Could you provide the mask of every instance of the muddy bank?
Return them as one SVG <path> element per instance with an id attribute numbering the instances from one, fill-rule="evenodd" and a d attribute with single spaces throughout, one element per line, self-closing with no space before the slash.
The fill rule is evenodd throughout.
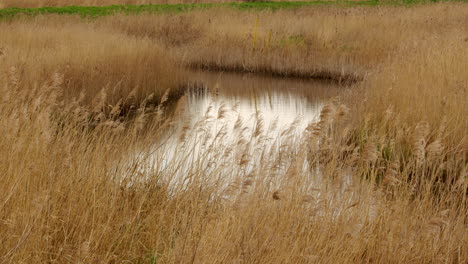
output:
<path id="1" fill-rule="evenodd" d="M 187 67 L 193 70 L 200 70 L 212 72 L 219 72 L 242 73 L 248 73 L 273 77 L 290 78 L 306 79 L 325 80 L 329 80 L 337 82 L 341 84 L 350 85 L 363 80 L 363 76 L 357 74 L 323 70 L 317 70 L 309 72 L 294 70 L 284 71 L 280 72 L 270 67 L 248 67 L 244 65 L 220 65 L 215 63 L 205 62 L 194 62 L 188 64 Z"/>
<path id="2" fill-rule="evenodd" d="M 191 74 L 190 80 L 174 89 L 168 89 L 165 99 L 157 98 L 147 101 L 143 107 L 149 110 L 159 108 L 168 109 L 170 114 L 181 97 L 188 93 L 193 94 L 203 94 L 206 92 L 217 92 L 212 89 L 221 89 L 237 96 L 250 96 L 251 91 L 256 90 L 274 90 L 286 92 L 291 92 L 290 88 L 293 87 L 297 92 L 307 94 L 310 86 L 315 86 L 314 90 L 315 96 L 323 97 L 328 96 L 337 96 L 339 88 L 356 83 L 362 80 L 362 77 L 357 75 L 328 72 L 327 71 L 310 73 L 298 72 L 280 72 L 268 69 L 251 69 L 243 67 L 234 67 L 203 64 L 190 64 Z M 131 119 L 135 117 L 142 102 L 125 101 L 118 119 Z M 324 88 L 317 88 L 317 83 L 322 83 Z M 339 87 L 330 92 L 329 87 Z M 105 113 L 111 112 L 109 108 Z M 306 97 L 312 99 L 311 95 Z"/>

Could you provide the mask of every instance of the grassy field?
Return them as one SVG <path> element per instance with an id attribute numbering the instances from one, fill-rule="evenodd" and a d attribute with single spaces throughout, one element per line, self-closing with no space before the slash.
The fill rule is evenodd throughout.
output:
<path id="1" fill-rule="evenodd" d="M 437 2 L 441 0 L 430 1 L 420 0 L 405 0 L 397 1 L 393 0 L 383 1 L 370 0 L 356 1 L 349 0 L 337 1 L 249 1 L 245 2 L 235 1 L 207 1 L 183 3 L 179 1 L 163 1 L 159 0 L 137 1 L 106 0 L 92 1 L 74 0 L 70 1 L 38 0 L 4 0 L 0 5 L 0 18 L 10 17 L 21 14 L 26 15 L 57 14 L 79 15 L 85 17 L 94 17 L 118 14 L 159 13 L 175 13 L 212 8 L 230 8 L 240 10 L 266 10 L 293 9 L 310 6 L 318 6 L 329 5 L 346 7 L 353 6 L 401 5 L 406 5 L 419 4 L 427 2 Z"/>
<path id="2" fill-rule="evenodd" d="M 32 1 L 30 0 L 15 1 L 5 0 L 3 3 L 3 8 L 28 8 L 51 7 L 71 7 L 76 10 L 103 10 L 110 9 L 109 6 L 113 5 L 115 10 L 125 10 L 128 8 L 134 12 L 149 11 L 172 10 L 182 11 L 183 10 L 190 10 L 194 8 L 202 8 L 218 6 L 232 7 L 242 9 L 248 9 L 252 8 L 259 9 L 273 9 L 297 7 L 313 5 L 333 4 L 337 5 L 336 1 L 254 1 L 247 2 L 239 1 L 198 1 L 186 2 L 174 0 L 163 1 L 161 0 L 134 1 L 130 0 L 126 1 L 119 0 L 93 1 L 83 1 L 79 0 L 65 1 L 43 0 Z M 338 3 L 351 5 L 368 4 L 374 5 L 379 3 L 376 1 L 339 1 Z M 67 10 L 67 8 L 62 8 L 62 10 Z M 61 10 L 59 9 L 49 9 L 52 10 Z M 407 4 L 412 1 L 406 1 Z"/>
<path id="3" fill-rule="evenodd" d="M 247 3 L 195 8 L 183 5 L 130 7 L 125 8 L 164 10 L 194 9 L 189 12 L 147 12 L 119 14 L 123 7 L 79 7 L 32 9 L 1 9 L 0 16 L 9 18 L 0 21 L 0 251 L 0 263 L 466 263 L 468 259 L 468 118 L 468 16 L 468 7 L 464 2 L 411 5 L 317 5 L 273 10 L 256 7 L 296 5 L 283 3 Z M 175 123 L 170 114 L 186 106 L 184 98 L 178 99 L 190 80 L 187 67 L 260 73 L 281 76 L 321 77 L 349 83 L 348 87 L 322 109 L 319 122 L 312 123 L 299 135 L 285 131 L 278 139 L 278 149 L 264 147 L 270 132 L 260 125 L 242 137 L 239 126 L 225 133 L 239 136 L 236 144 L 227 144 L 223 132 L 208 141 L 198 134 L 212 125 L 210 118 L 223 119 L 226 109 L 214 109 L 212 115 L 192 126 L 184 125 L 173 144 L 158 144 Z M 194 151 L 187 142 L 197 142 L 209 151 L 187 163 L 186 159 Z M 153 167 L 148 168 L 149 153 L 162 153 L 152 160 Z M 178 153 L 175 158 L 167 159 L 170 151 Z M 239 10 L 231 6 L 255 8 Z"/>

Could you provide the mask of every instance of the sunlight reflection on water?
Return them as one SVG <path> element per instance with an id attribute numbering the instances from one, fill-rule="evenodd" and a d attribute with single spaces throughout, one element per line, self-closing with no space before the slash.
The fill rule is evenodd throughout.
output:
<path id="1" fill-rule="evenodd" d="M 175 195 L 194 186 L 202 186 L 210 191 L 213 198 L 236 199 L 247 188 L 267 188 L 269 192 L 289 186 L 291 180 L 300 179 L 300 185 L 294 185 L 294 192 L 312 194 L 314 201 L 310 206 L 320 208 L 325 203 L 335 216 L 359 198 L 359 192 L 349 192 L 349 186 L 353 185 L 351 168 L 337 170 L 331 178 L 323 174 L 321 166 L 316 159 L 312 165 L 309 160 L 311 135 L 306 129 L 309 124 L 318 122 L 321 110 L 329 100 L 340 93 L 343 88 L 333 83 L 287 79 L 280 79 L 246 75 L 210 73 L 194 73 L 193 79 L 204 84 L 206 90 L 195 89 L 188 91 L 178 103 L 175 112 L 172 125 L 162 138 L 135 156 L 131 167 L 138 166 L 140 170 L 138 179 L 143 181 L 151 177 L 156 177 L 161 184 L 168 187 L 168 195 Z"/>
<path id="2" fill-rule="evenodd" d="M 171 175 L 171 186 L 183 186 L 190 182 L 190 175 L 201 172 L 209 178 L 205 180 L 224 187 L 225 183 L 241 174 L 245 175 L 259 169 L 268 157 L 269 161 L 284 159 L 281 155 L 287 154 L 292 157 L 300 151 L 304 152 L 304 131 L 308 124 L 318 121 L 324 101 L 338 94 L 340 87 L 334 83 L 234 74 L 198 72 L 193 74 L 193 80 L 204 84 L 205 90 L 196 89 L 188 91 L 178 103 L 172 127 L 166 134 L 164 140 L 144 156 L 146 167 L 141 169 L 146 173 L 157 172 L 161 175 Z M 280 164 L 275 173 L 280 174 L 287 168 L 281 168 Z M 307 159 L 304 159 L 304 171 L 308 168 Z M 214 173 L 220 177 L 213 177 Z"/>

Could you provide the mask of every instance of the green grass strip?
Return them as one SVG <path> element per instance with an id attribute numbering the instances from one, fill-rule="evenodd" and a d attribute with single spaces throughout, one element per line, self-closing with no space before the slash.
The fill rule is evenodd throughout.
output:
<path id="1" fill-rule="evenodd" d="M 101 6 L 77 6 L 55 7 L 27 8 L 12 8 L 0 9 L 0 18 L 10 18 L 20 14 L 30 16 L 34 16 L 44 14 L 54 14 L 77 15 L 84 17 L 95 17 L 104 16 L 122 13 L 125 14 L 152 13 L 176 13 L 194 10 L 206 9 L 214 7 L 226 7 L 241 10 L 275 10 L 289 8 L 297 8 L 305 6 L 320 5 L 333 5 L 352 6 L 361 5 L 374 6 L 383 3 L 376 0 L 370 0 L 366 1 L 316 1 L 294 2 L 251 2 L 229 3 L 195 4 L 168 4 L 146 5 L 123 5 Z M 421 3 L 421 0 L 404 0 L 393 3 L 407 4 Z"/>

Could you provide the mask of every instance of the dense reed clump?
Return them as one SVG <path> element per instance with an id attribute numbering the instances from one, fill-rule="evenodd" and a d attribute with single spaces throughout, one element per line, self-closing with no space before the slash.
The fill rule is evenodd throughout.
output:
<path id="1" fill-rule="evenodd" d="M 179 93 L 185 81 L 184 73 L 176 65 L 175 61 L 162 50 L 160 46 L 146 39 L 132 37 L 112 30 L 98 29 L 93 25 L 84 21 L 76 23 L 62 23 L 62 19 L 58 17 L 48 17 L 47 21 L 40 18 L 25 21 L 21 19 L 9 22 L 3 22 L 0 31 L 1 38 L 0 45 L 3 54 L 0 63 L 5 68 L 13 66 L 19 70 L 20 76 L 19 80 L 23 87 L 33 87 L 45 81 L 48 75 L 53 72 L 59 72 L 63 74 L 62 96 L 66 99 L 77 98 L 82 95 L 82 104 L 90 104 L 92 100 L 104 95 L 108 97 L 107 102 L 112 105 L 122 104 L 126 103 L 128 108 L 132 104 L 138 105 L 151 94 L 155 95 L 152 102 L 158 102 L 167 89 L 171 89 L 171 96 Z M 120 100 L 132 94 L 132 100 L 125 102 Z"/>
<path id="2" fill-rule="evenodd" d="M 10 81 L 1 88 L 7 100 L 3 100 L 0 108 L 3 136 L 0 140 L 2 180 L 0 185 L 2 206 L 0 226 L 2 261 L 21 262 L 113 262 L 150 263 L 156 260 L 161 263 L 188 262 L 247 262 L 285 262 L 289 263 L 374 261 L 412 262 L 414 258 L 424 262 L 448 260 L 458 263 L 467 258 L 466 243 L 468 238 L 464 229 L 466 206 L 460 189 L 440 194 L 442 202 L 434 201 L 432 193 L 425 192 L 416 198 L 410 195 L 413 191 L 403 183 L 393 189 L 377 188 L 374 181 L 362 180 L 354 172 L 359 166 L 361 152 L 357 145 L 345 144 L 351 136 L 346 118 L 349 113 L 341 103 L 331 103 L 323 109 L 319 120 L 302 133 L 293 122 L 276 136 L 268 129 L 258 125 L 249 128 L 238 122 L 231 127 L 226 122 L 225 115 L 236 115 L 235 109 L 223 104 L 218 109 L 210 107 L 205 117 L 179 129 L 165 126 L 186 135 L 169 144 L 160 144 L 166 133 L 159 124 L 149 126 L 144 134 L 136 120 L 127 124 L 124 130 L 103 125 L 101 129 L 83 130 L 82 116 L 87 110 L 73 104 L 64 108 L 58 96 L 62 79 L 60 75 L 51 76 L 51 82 L 34 89 L 19 86 L 13 72 Z M 305 142 L 313 142 L 315 137 L 320 143 L 313 153 Z M 377 161 L 373 158 L 362 158 L 370 165 Z M 260 125 L 263 119 L 259 113 L 255 122 Z M 350 149 L 358 149 L 353 155 L 347 155 Z M 428 187 L 436 184 L 422 179 Z M 390 190 L 399 195 L 388 196 Z M 280 148 L 269 148 L 272 143 Z"/>
<path id="3" fill-rule="evenodd" d="M 468 66 L 468 51 L 465 40 L 461 36 L 466 33 L 463 29 L 452 29 L 445 38 L 434 37 L 418 46 L 411 56 L 396 56 L 381 73 L 376 74 L 363 83 L 365 101 L 359 109 L 359 119 L 368 120 L 360 124 L 356 140 L 363 142 L 374 142 L 383 162 L 377 164 L 383 168 L 375 177 L 381 177 L 386 174 L 397 174 L 387 180 L 394 182 L 398 181 L 411 182 L 415 192 L 418 193 L 423 190 L 429 192 L 455 192 L 459 190 L 461 195 L 466 195 L 466 178 L 467 152 L 466 145 L 468 126 L 466 115 L 468 108 L 467 100 L 468 74 L 465 70 Z"/>
<path id="4" fill-rule="evenodd" d="M 1 88 L 6 97 L 1 106 L 3 134 L 9 136 L 1 139 L 2 192 L 1 237 L 2 261 L 69 262 L 150 262 L 156 259 L 162 263 L 185 262 L 281 262 L 300 263 L 340 261 L 411 261 L 416 257 L 424 262 L 448 259 L 457 263 L 466 258 L 466 234 L 463 220 L 466 209 L 459 192 L 443 193 L 443 204 L 431 200 L 432 194 L 427 193 L 412 199 L 404 184 L 392 190 L 399 196 L 388 197 L 386 189 L 375 188 L 375 183 L 354 177 L 353 168 L 358 168 L 354 154 L 344 159 L 347 149 L 342 147 L 349 137 L 343 118 L 348 114 L 343 105 L 333 103 L 322 109 L 321 119 L 309 126 L 321 132 L 296 135 L 294 122 L 275 138 L 269 130 L 257 125 L 251 128 L 235 125 L 228 132 L 223 125 L 224 116 L 236 113 L 224 104 L 218 109 L 211 108 L 204 118 L 180 130 L 187 135 L 172 144 L 160 145 L 156 139 L 165 137 L 158 125 L 149 127 L 149 132 L 136 137 L 139 128 L 138 121 L 128 124 L 126 130 L 107 128 L 82 131 L 81 116 L 87 110 L 75 106 L 63 107 L 59 97 L 61 76 L 53 75 L 50 83 L 33 89 L 19 86 L 12 72 L 11 80 Z M 301 142 L 310 142 L 317 136 L 321 143 L 311 156 L 307 155 L 309 147 Z M 271 140 L 280 148 L 267 148 Z M 263 123 L 259 114 L 256 124 Z"/>
<path id="5" fill-rule="evenodd" d="M 378 70 L 396 56 L 403 56 L 411 54 L 413 50 L 430 43 L 436 34 L 441 39 L 454 37 L 453 31 L 458 29 L 460 38 L 464 39 L 467 7 L 459 2 L 451 4 L 435 4 L 410 8 L 406 7 L 352 7 L 348 8 L 333 6 L 306 7 L 292 10 L 262 11 L 238 11 L 225 8 L 214 8 L 178 14 L 148 14 L 107 16 L 85 21 L 77 17 L 63 16 L 52 16 L 36 17 L 30 22 L 46 28 L 63 27 L 80 27 L 86 30 L 90 28 L 99 32 L 103 31 L 139 42 L 151 43 L 169 53 L 184 65 L 203 69 L 251 72 L 261 72 L 281 76 L 328 78 L 345 81 L 361 80 L 370 72 Z"/>
<path id="6" fill-rule="evenodd" d="M 453 37 L 452 30 L 459 30 L 464 39 L 467 7 L 460 3 L 436 4 L 411 8 L 405 7 L 352 7 L 348 8 L 333 6 L 304 7 L 299 9 L 268 11 L 239 11 L 222 8 L 214 8 L 179 14 L 170 14 L 162 15 L 142 14 L 135 16 L 119 16 L 103 17 L 96 20 L 96 24 L 108 28 L 121 30 L 130 36 L 147 37 L 159 43 L 189 66 L 215 70 L 254 72 L 262 72 L 274 75 L 358 80 L 364 77 L 368 72 L 377 70 L 395 56 L 403 56 L 419 46 L 423 46 L 436 35 L 440 38 Z"/>
<path id="7" fill-rule="evenodd" d="M 0 37 L 0 263 L 279 263 L 465 263 L 468 258 L 467 197 L 467 53 L 464 5 L 438 4 L 411 8 L 345 9 L 333 16 L 336 9 L 304 9 L 274 13 L 262 13 L 255 27 L 256 13 L 238 13 L 223 11 L 233 22 L 216 12 L 204 11 L 175 16 L 120 16 L 87 20 L 79 18 L 47 16 L 0 22 Z M 294 120 L 286 127 L 266 126 L 262 114 L 258 111 L 251 121 L 240 117 L 237 107 L 220 101 L 216 88 L 210 91 L 214 101 L 200 120 L 171 121 L 164 106 L 171 94 L 185 79 L 173 57 L 188 65 L 198 62 L 230 65 L 243 64 L 250 69 L 260 69 L 262 64 L 277 72 L 300 71 L 311 73 L 321 65 L 331 72 L 336 70 L 365 75 L 365 79 L 325 104 L 319 116 L 304 129 Z M 188 110 L 187 96 L 182 96 L 174 108 L 176 118 Z M 118 118 L 123 102 L 131 102 L 134 118 Z M 271 20 L 271 30 L 262 29 L 262 20 Z M 292 16 L 294 12 L 318 16 Z M 271 49 L 260 50 L 261 41 Z M 352 44 L 350 51 L 339 47 Z"/>

